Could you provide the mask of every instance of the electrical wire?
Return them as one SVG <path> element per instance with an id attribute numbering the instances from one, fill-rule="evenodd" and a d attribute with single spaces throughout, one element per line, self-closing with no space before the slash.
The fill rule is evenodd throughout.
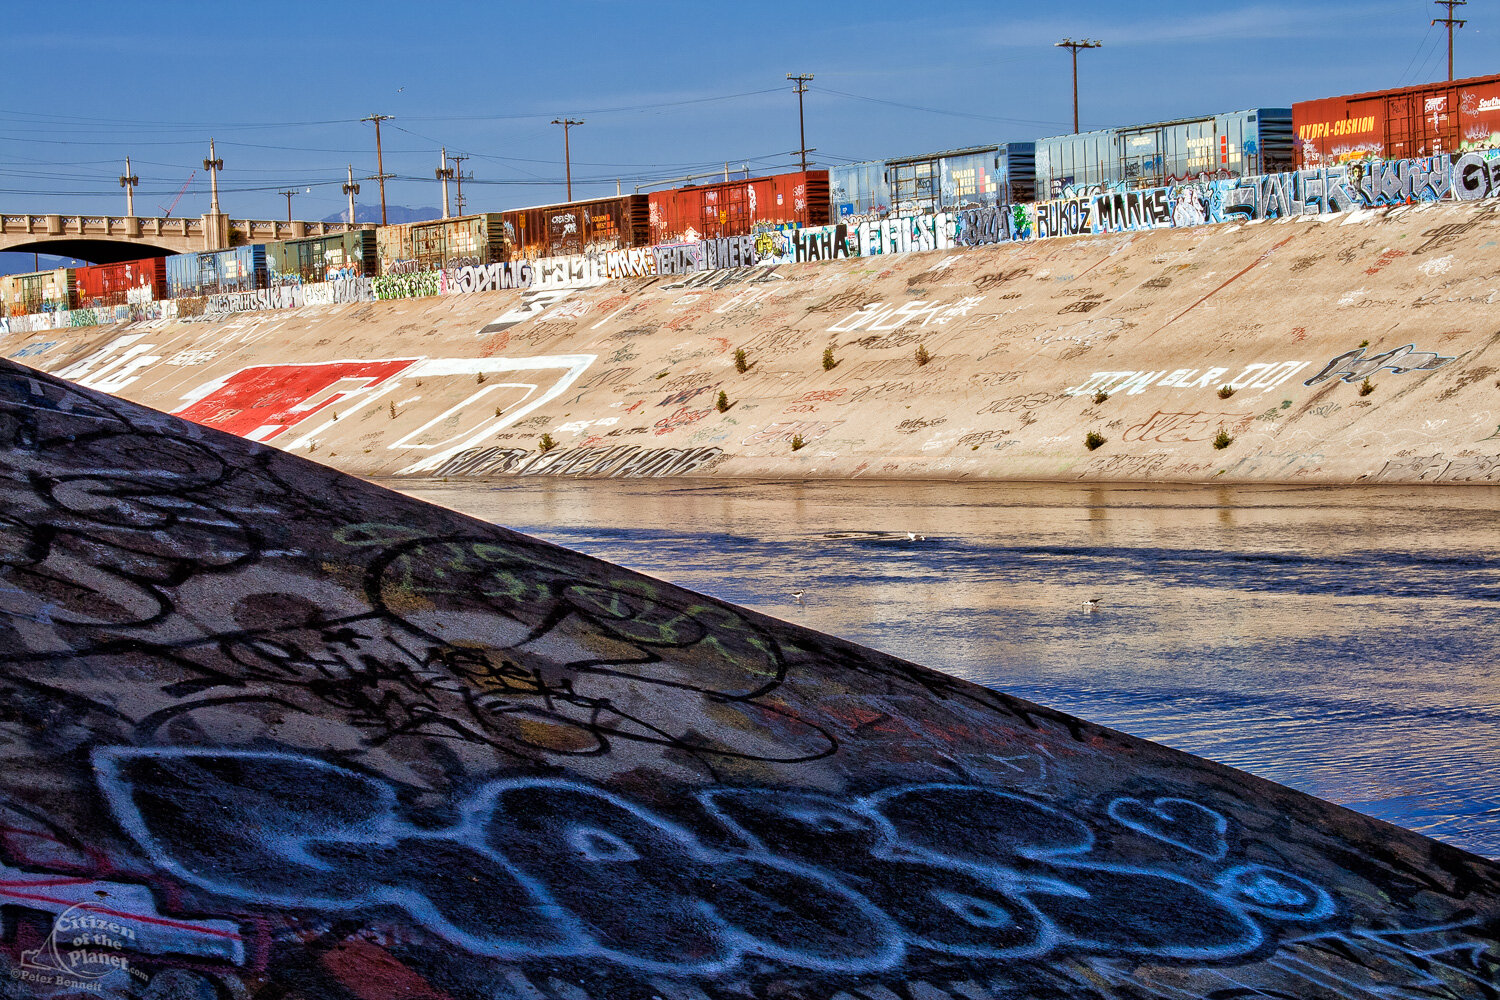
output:
<path id="1" fill-rule="evenodd" d="M 1053 121 L 1024 119 L 1000 116 L 992 116 L 966 112 L 961 112 L 939 109 L 853 94 L 821 86 L 817 92 L 831 94 L 849 99 L 919 111 L 926 113 L 1019 125 L 1065 126 L 1070 123 Z"/>

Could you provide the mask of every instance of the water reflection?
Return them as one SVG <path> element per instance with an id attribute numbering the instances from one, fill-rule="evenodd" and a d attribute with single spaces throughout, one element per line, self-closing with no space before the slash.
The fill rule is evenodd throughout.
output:
<path id="1" fill-rule="evenodd" d="M 1493 550 L 1500 491 L 1484 489 L 1128 488 L 1040 485 L 532 480 L 479 484 L 398 483 L 403 491 L 773 615 L 805 624 L 1122 730 L 1227 763 L 1483 854 L 1500 857 L 1500 615 L 1500 556 Z"/>

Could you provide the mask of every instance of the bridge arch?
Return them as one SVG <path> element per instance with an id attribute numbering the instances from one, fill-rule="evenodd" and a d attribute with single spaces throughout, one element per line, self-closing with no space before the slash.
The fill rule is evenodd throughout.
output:
<path id="1" fill-rule="evenodd" d="M 82 238 L 74 236 L 65 238 L 38 238 L 25 242 L 0 242 L 0 252 L 36 253 L 74 258 L 95 264 L 107 264 L 158 256 L 174 255 L 182 251 L 163 245 L 166 241 L 157 242 Z"/>

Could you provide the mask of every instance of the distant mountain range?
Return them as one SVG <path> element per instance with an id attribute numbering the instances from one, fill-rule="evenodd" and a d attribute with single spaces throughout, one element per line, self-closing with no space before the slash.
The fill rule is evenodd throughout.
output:
<path id="1" fill-rule="evenodd" d="M 437 207 L 412 207 L 396 205 L 386 205 L 386 220 L 388 224 L 398 224 L 431 220 L 441 218 L 441 209 Z M 380 205 L 356 204 L 356 222 L 381 223 Z M 347 222 L 347 210 L 324 217 L 321 222 Z"/>

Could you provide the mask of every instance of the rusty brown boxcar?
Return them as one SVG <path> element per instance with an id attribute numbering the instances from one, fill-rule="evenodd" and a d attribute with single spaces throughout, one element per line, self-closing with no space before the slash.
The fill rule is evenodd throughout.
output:
<path id="1" fill-rule="evenodd" d="M 513 259 L 532 259 L 600 252 L 650 245 L 647 195 L 622 195 L 608 198 L 513 210 L 501 213 L 506 238 L 510 243 Z"/>
<path id="2" fill-rule="evenodd" d="M 661 244 L 751 234 L 761 227 L 818 226 L 830 223 L 829 171 L 813 170 L 657 191 L 650 194 L 651 242 Z"/>
<path id="3" fill-rule="evenodd" d="M 1373 157 L 1402 158 L 1449 154 L 1475 149 L 1500 147 L 1500 74 L 1294 103 L 1292 110 L 1298 166 L 1309 167 Z"/>

